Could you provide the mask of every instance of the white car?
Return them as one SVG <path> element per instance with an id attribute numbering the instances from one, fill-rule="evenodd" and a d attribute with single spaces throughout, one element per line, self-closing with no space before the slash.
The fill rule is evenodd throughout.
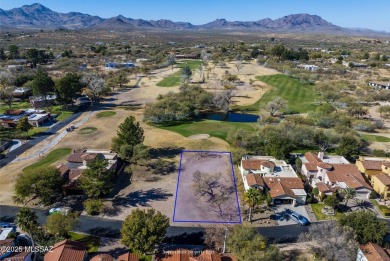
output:
<path id="1" fill-rule="evenodd" d="M 71 208 L 67 207 L 59 207 L 57 208 L 51 208 L 49 211 L 49 215 L 51 215 L 55 213 L 60 213 L 64 215 L 69 215 L 67 214 L 71 212 Z"/>

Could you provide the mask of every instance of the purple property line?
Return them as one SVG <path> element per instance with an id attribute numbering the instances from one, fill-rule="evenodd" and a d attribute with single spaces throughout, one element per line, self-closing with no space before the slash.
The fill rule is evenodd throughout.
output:
<path id="1" fill-rule="evenodd" d="M 229 224 L 241 224 L 242 222 L 240 208 L 236 183 L 234 172 L 234 167 L 232 159 L 232 154 L 231 152 L 211 151 L 191 150 L 182 150 L 180 156 L 179 168 L 177 181 L 176 192 L 174 207 L 173 216 L 173 222 L 194 223 L 208 223 Z M 176 221 L 175 219 L 176 209 L 176 205 L 177 201 L 178 193 L 180 178 L 182 161 L 182 157 L 184 152 L 205 152 L 214 153 L 225 154 L 229 154 L 232 172 L 234 188 L 236 196 L 237 210 L 238 215 L 239 217 L 239 221 L 226 222 L 212 221 L 203 221 L 201 220 L 197 221 L 185 220 L 180 220 Z"/>

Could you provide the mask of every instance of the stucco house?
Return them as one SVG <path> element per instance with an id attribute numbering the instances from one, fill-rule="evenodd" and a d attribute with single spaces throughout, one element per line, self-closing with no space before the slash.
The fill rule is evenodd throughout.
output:
<path id="1" fill-rule="evenodd" d="M 390 198 L 390 175 L 386 173 L 381 173 L 373 176 L 372 175 L 371 184 L 373 188 L 381 197 L 382 198 L 386 200 Z"/>
<path id="2" fill-rule="evenodd" d="M 389 252 L 385 251 L 383 248 L 376 244 L 370 242 L 370 243 L 363 245 L 361 245 L 358 249 L 356 261 L 390 261 Z"/>
<path id="3" fill-rule="evenodd" d="M 368 199 L 371 192 L 372 188 L 365 180 L 361 174 L 357 166 L 349 163 L 343 156 L 328 156 L 321 152 L 317 155 L 311 152 L 308 152 L 300 157 L 302 161 L 302 166 L 301 173 L 306 176 L 309 184 L 313 187 L 318 187 L 319 191 L 326 194 L 346 188 L 353 188 L 356 192 L 356 198 L 361 199 Z"/>
<path id="4" fill-rule="evenodd" d="M 277 204 L 290 204 L 294 205 L 299 204 L 305 204 L 307 195 L 304 189 L 304 186 L 302 181 L 297 175 L 291 165 L 282 160 L 278 160 L 272 157 L 266 156 L 246 156 L 242 158 L 240 166 L 239 166 L 243 181 L 245 190 L 252 188 L 257 188 L 265 192 L 269 192 L 272 198 L 272 203 Z"/>
<path id="5" fill-rule="evenodd" d="M 371 180 L 373 176 L 381 173 L 385 173 L 390 174 L 390 158 L 376 157 L 359 157 L 359 160 L 356 161 L 356 165 L 361 173 L 362 173 L 370 180 Z"/>

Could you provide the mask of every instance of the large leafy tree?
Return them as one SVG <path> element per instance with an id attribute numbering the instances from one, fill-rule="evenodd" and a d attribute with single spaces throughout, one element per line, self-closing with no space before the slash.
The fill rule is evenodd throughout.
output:
<path id="1" fill-rule="evenodd" d="M 47 100 L 47 96 L 49 93 L 54 91 L 54 88 L 55 84 L 51 77 L 44 71 L 42 69 L 38 69 L 36 73 L 32 82 L 32 87 L 34 96 L 35 95 L 42 95 L 46 103 Z"/>
<path id="2" fill-rule="evenodd" d="M 16 181 L 15 188 L 16 197 L 14 198 L 16 202 L 27 202 L 25 201 L 31 199 L 34 197 L 38 197 L 42 204 L 49 204 L 52 197 L 61 193 L 61 189 L 63 184 L 63 180 L 59 172 L 56 168 L 52 167 L 41 168 L 33 169 L 22 172 Z"/>
<path id="3" fill-rule="evenodd" d="M 117 85 L 119 85 L 119 88 L 122 88 L 123 84 L 124 84 L 128 81 L 126 71 L 124 70 L 120 70 L 122 71 L 119 71 L 116 75 L 114 79 L 114 83 Z M 115 86 L 114 84 L 113 86 Z M 114 88 L 113 89 L 114 91 Z"/>
<path id="4" fill-rule="evenodd" d="M 126 151 L 132 150 L 135 146 L 143 143 L 144 139 L 144 132 L 142 128 L 139 123 L 140 122 L 137 122 L 133 116 L 130 116 L 126 118 L 124 122 L 120 124 L 117 132 L 117 136 L 113 138 L 112 143 L 112 149 L 118 152 L 119 152 L 123 151 L 121 150 L 122 146 L 127 146 L 128 149 Z"/>
<path id="5" fill-rule="evenodd" d="M 352 228 L 356 235 L 356 240 L 361 244 L 365 244 L 371 242 L 381 245 L 383 244 L 385 235 L 390 232 L 390 229 L 386 221 L 381 220 L 375 215 L 377 214 L 367 211 L 356 211 L 349 214 L 341 216 L 338 222 L 343 226 Z"/>
<path id="6" fill-rule="evenodd" d="M 336 260 L 351 261 L 355 261 L 357 252 L 358 244 L 354 238 L 355 238 L 353 231 L 349 228 L 345 228 L 332 222 L 324 222 L 310 226 L 308 232 L 300 236 L 300 241 L 304 242 L 320 260 L 332 261 Z"/>
<path id="7" fill-rule="evenodd" d="M 186 64 L 186 66 L 185 64 L 181 70 L 181 78 L 184 83 L 189 83 L 190 79 L 192 75 L 192 72 L 190 66 Z"/>
<path id="8" fill-rule="evenodd" d="M 143 210 L 138 209 L 134 209 L 131 213 L 125 220 L 122 226 L 121 233 L 121 242 L 129 248 L 140 252 L 144 254 L 153 252 L 155 248 L 155 245 L 161 243 L 166 233 L 166 231 L 169 225 L 169 218 L 165 216 L 158 211 L 157 212 L 153 209 Z"/>
<path id="9" fill-rule="evenodd" d="M 19 57 L 19 47 L 17 45 L 11 44 L 13 45 L 9 45 L 8 49 L 9 51 L 9 55 L 10 59 L 14 59 Z"/>
<path id="10" fill-rule="evenodd" d="M 51 215 L 50 215 L 47 220 L 45 225 L 44 226 L 48 233 L 55 236 L 64 237 L 68 236 L 68 232 L 73 228 L 77 221 L 77 217 L 75 213 L 69 213 L 65 215 L 61 213 L 55 213 Z"/>
<path id="11" fill-rule="evenodd" d="M 49 56 L 50 55 L 46 54 L 45 50 L 40 50 L 33 48 L 29 49 L 28 49 L 26 53 L 27 61 L 32 64 L 32 67 L 36 67 L 38 63 L 39 64 L 44 64 L 48 62 Z"/>
<path id="12" fill-rule="evenodd" d="M 0 100 L 11 108 L 12 106 L 13 97 L 12 92 L 14 91 L 14 87 L 12 85 L 14 84 L 15 80 L 15 74 L 8 70 L 6 71 L 1 71 L 0 74 Z"/>
<path id="13" fill-rule="evenodd" d="M 20 229 L 28 233 L 30 237 L 32 244 L 33 249 L 35 246 L 34 233 L 38 228 L 39 225 L 38 220 L 36 213 L 29 208 L 21 208 L 19 212 L 16 217 L 15 222 Z M 36 255 L 35 254 L 34 260 L 36 259 Z"/>
<path id="14" fill-rule="evenodd" d="M 25 132 L 27 134 L 28 131 L 34 127 L 28 122 L 28 118 L 26 117 L 24 117 L 20 119 L 18 123 L 16 128 L 18 128 L 16 129 L 22 132 Z"/>
<path id="15" fill-rule="evenodd" d="M 107 168 L 108 162 L 105 160 L 96 159 L 96 160 L 87 163 L 87 169 L 83 171 L 83 174 L 80 179 L 80 186 L 84 191 L 89 198 L 94 198 L 94 199 L 98 198 L 102 195 L 110 192 L 113 187 L 113 183 L 111 181 L 113 176 L 111 172 Z"/>
<path id="16" fill-rule="evenodd" d="M 252 213 L 252 209 L 263 202 L 265 200 L 258 188 L 250 188 L 245 192 L 244 197 L 244 199 L 247 204 L 248 204 L 249 208 L 249 221 L 251 222 Z"/>
<path id="17" fill-rule="evenodd" d="M 281 255 L 277 248 L 273 246 L 268 246 L 265 238 L 258 233 L 255 228 L 247 225 L 241 225 L 235 227 L 233 231 L 229 236 L 227 242 L 228 246 L 228 250 L 233 253 L 237 257 L 239 261 L 268 261 L 281 260 Z"/>
<path id="18" fill-rule="evenodd" d="M 325 205 L 330 207 L 334 209 L 336 209 L 339 204 L 339 201 L 336 195 L 334 193 L 333 195 L 326 197 L 323 202 L 324 202 Z"/>
<path id="19" fill-rule="evenodd" d="M 67 74 L 58 81 L 57 81 L 55 86 L 56 88 L 56 92 L 59 100 L 66 104 L 68 103 L 72 103 L 73 100 L 78 92 L 80 92 L 82 87 L 81 82 L 81 76 L 75 73 L 67 73 Z"/>
<path id="20" fill-rule="evenodd" d="M 109 92 L 109 88 L 106 87 L 106 85 L 105 81 L 101 76 L 94 74 L 83 75 L 82 81 L 87 87 L 85 91 L 88 95 L 90 95 L 93 101 L 93 102 L 97 103 L 99 102 L 101 97 Z"/>

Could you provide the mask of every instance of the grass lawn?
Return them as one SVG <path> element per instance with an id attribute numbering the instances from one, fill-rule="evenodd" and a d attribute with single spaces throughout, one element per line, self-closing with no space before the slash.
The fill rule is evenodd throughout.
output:
<path id="1" fill-rule="evenodd" d="M 94 127 L 85 127 L 81 129 L 77 132 L 80 134 L 90 134 L 96 131 L 98 129 Z"/>
<path id="2" fill-rule="evenodd" d="M 280 97 L 288 102 L 288 107 L 283 113 L 305 113 L 311 111 L 315 109 L 317 105 L 314 104 L 315 101 L 320 99 L 320 96 L 316 94 L 314 87 L 312 84 L 300 82 L 299 80 L 286 75 L 278 74 L 277 75 L 261 76 L 256 77 L 256 79 L 261 81 L 273 87 L 273 88 L 265 93 L 257 102 L 253 104 L 248 106 L 244 106 L 236 107 L 235 110 L 246 111 L 257 111 L 264 108 L 268 102 L 276 98 L 276 97 Z"/>
<path id="3" fill-rule="evenodd" d="M 382 136 L 377 135 L 373 135 L 363 134 L 360 136 L 365 140 L 369 142 L 390 142 L 390 138 Z"/>
<path id="4" fill-rule="evenodd" d="M 103 112 L 99 112 L 96 116 L 98 118 L 106 117 L 110 117 L 116 115 L 116 112 L 114 111 L 101 111 Z"/>
<path id="5" fill-rule="evenodd" d="M 194 122 L 171 126 L 159 126 L 160 128 L 176 132 L 186 137 L 193 135 L 200 134 L 208 134 L 211 136 L 217 137 L 226 140 L 227 135 L 230 131 L 234 131 L 238 129 L 250 130 L 254 130 L 255 128 L 253 123 L 244 123 L 230 122 L 207 120 L 198 121 Z"/>
<path id="6" fill-rule="evenodd" d="M 24 109 L 31 108 L 31 105 L 29 101 L 22 101 L 18 102 L 14 102 L 12 103 L 12 107 L 10 108 L 6 105 L 1 105 L 0 108 L 0 114 L 3 114 L 6 110 L 13 109 Z"/>
<path id="7" fill-rule="evenodd" d="M 374 199 L 369 200 L 377 207 L 382 214 L 383 216 L 388 217 L 390 216 L 390 210 L 387 206 L 383 205 L 381 205 Z"/>
<path id="8" fill-rule="evenodd" d="M 30 170 L 42 167 L 46 167 L 52 164 L 57 161 L 61 158 L 71 153 L 71 149 L 69 148 L 60 148 L 52 151 L 48 154 L 41 160 L 24 168 L 23 171 L 28 170 Z"/>
<path id="9" fill-rule="evenodd" d="M 338 219 L 342 214 L 342 213 L 338 211 L 335 216 L 328 216 L 322 213 L 322 207 L 325 205 L 317 203 L 312 203 L 314 204 L 310 204 L 315 215 L 317 220 L 327 220 Z"/>
<path id="10" fill-rule="evenodd" d="M 34 136 L 40 133 L 44 132 L 48 130 L 48 127 L 35 127 L 31 129 L 28 132 L 28 136 Z"/>
<path id="11" fill-rule="evenodd" d="M 100 237 L 93 236 L 89 235 L 72 232 L 69 232 L 70 239 L 76 241 L 85 243 L 87 245 L 87 249 L 88 253 L 96 253 L 98 250 L 100 243 Z"/>
<path id="12" fill-rule="evenodd" d="M 181 80 L 181 73 L 182 72 L 178 71 L 165 78 L 156 84 L 157 86 L 162 87 L 171 87 L 179 85 Z M 199 60 L 188 60 L 186 61 L 181 61 L 181 63 L 178 63 L 176 67 L 181 68 L 186 64 L 190 66 L 191 70 L 195 70 L 201 63 L 201 61 Z"/>

